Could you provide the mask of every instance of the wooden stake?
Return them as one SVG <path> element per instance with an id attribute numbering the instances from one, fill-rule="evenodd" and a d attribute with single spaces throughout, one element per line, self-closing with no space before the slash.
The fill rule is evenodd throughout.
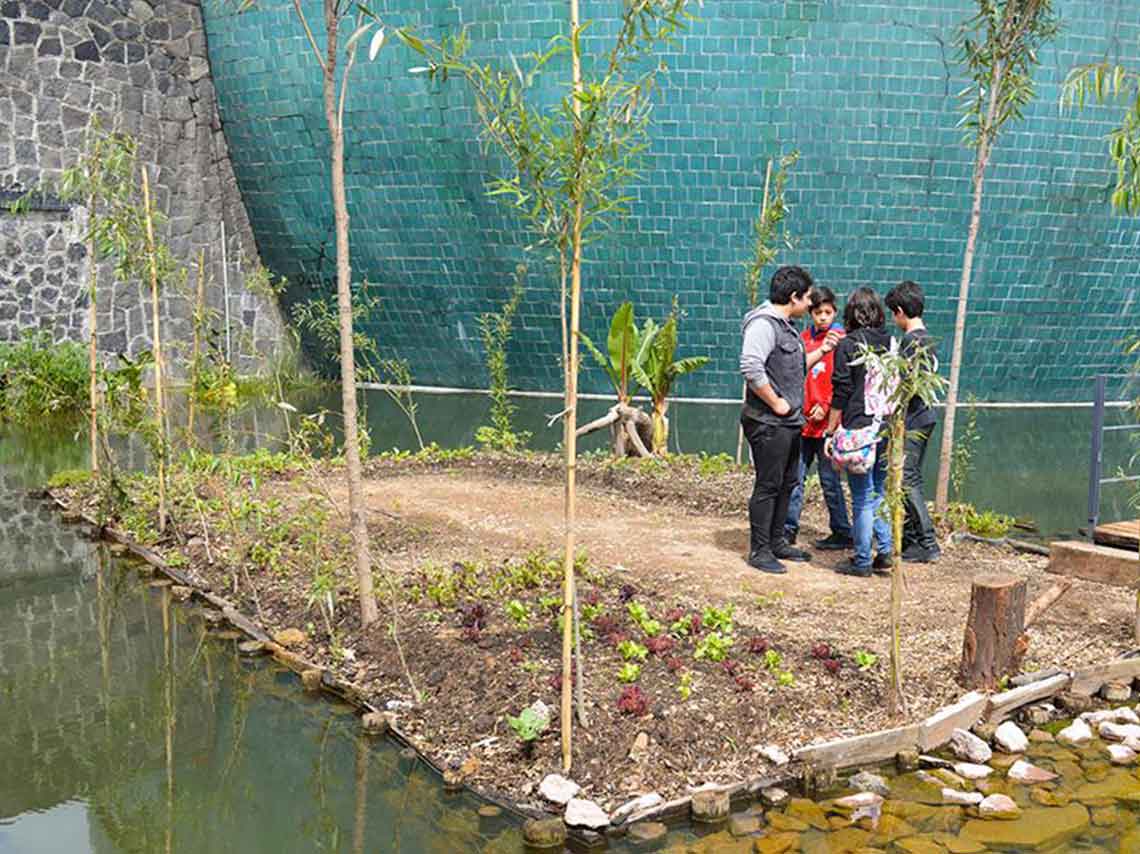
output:
<path id="1" fill-rule="evenodd" d="M 576 422 L 576 408 L 579 346 L 583 208 L 581 178 L 575 188 L 575 208 L 571 239 L 572 243 L 569 348 L 565 397 L 565 527 L 561 709 L 561 745 L 563 770 L 568 773 L 572 764 L 572 670 L 571 665 L 573 638 L 575 528 Z M 579 0 L 570 0 L 570 19 L 572 50 L 572 86 L 575 94 L 582 92 L 581 66 L 577 35 L 579 27 Z M 580 116 L 580 99 L 575 96 L 572 100 L 576 121 Z"/>
<path id="2" fill-rule="evenodd" d="M 769 159 L 767 165 L 764 192 L 762 197 L 761 222 L 765 220 L 769 202 L 769 193 L 773 164 L 773 160 Z M 738 441 L 736 453 L 736 466 L 742 465 L 744 440 L 743 426 L 739 426 L 738 431 Z M 748 389 L 746 379 L 743 384 L 742 402 L 746 402 Z M 753 295 L 749 293 L 750 301 L 754 302 Z M 756 306 L 750 305 L 749 310 Z"/>
<path id="3" fill-rule="evenodd" d="M 889 462 L 889 487 L 892 535 L 894 547 L 891 574 L 890 617 L 891 646 L 890 651 L 890 681 L 888 687 L 888 704 L 890 713 L 894 716 L 900 716 L 906 713 L 907 706 L 903 688 L 901 650 L 901 614 L 904 582 L 902 562 L 902 550 L 904 507 L 902 499 L 904 462 L 905 458 L 905 406 L 904 412 L 896 413 L 891 422 L 891 436 L 888 446 Z"/>
<path id="4" fill-rule="evenodd" d="M 166 524 L 166 494 L 165 469 L 167 446 L 163 392 L 163 362 L 160 331 L 157 260 L 148 172 L 145 164 L 141 169 L 147 248 L 149 263 L 152 304 L 152 343 L 154 354 L 156 423 L 159 437 L 158 470 L 159 514 L 158 531 L 163 534 Z"/>
<path id="5" fill-rule="evenodd" d="M 96 289 L 97 285 L 98 267 L 95 255 L 95 245 L 93 229 L 93 221 L 95 217 L 96 198 L 93 193 L 88 199 L 89 223 L 86 245 L 89 268 L 89 396 L 89 414 L 90 424 L 89 428 L 91 469 L 92 475 L 98 475 L 99 470 L 98 455 L 98 386 Z"/>
<path id="6" fill-rule="evenodd" d="M 197 269 L 197 283 L 194 316 L 190 391 L 188 397 L 188 408 L 187 441 L 194 442 L 195 407 L 196 397 L 200 376 L 201 329 L 204 317 L 204 292 L 205 288 L 204 257 L 204 247 L 199 254 Z"/>

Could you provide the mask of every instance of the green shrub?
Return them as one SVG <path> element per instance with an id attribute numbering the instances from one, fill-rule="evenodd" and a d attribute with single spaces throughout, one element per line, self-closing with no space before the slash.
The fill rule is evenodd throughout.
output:
<path id="1" fill-rule="evenodd" d="M 947 508 L 946 521 L 956 530 L 964 530 L 976 536 L 988 539 L 1001 539 L 1008 535 L 1015 522 L 1013 517 L 990 510 L 980 511 L 969 503 L 953 503 Z"/>
<path id="2" fill-rule="evenodd" d="M 54 343 L 46 333 L 27 335 L 18 341 L 0 344 L 0 419 L 28 424 L 49 416 L 75 415 L 85 410 L 88 404 L 88 367 L 86 346 L 73 342 Z"/>
<path id="3" fill-rule="evenodd" d="M 48 481 L 48 488 L 53 489 L 62 489 L 84 485 L 90 482 L 92 476 L 90 470 L 72 469 L 66 469 L 57 472 L 50 477 Z"/>

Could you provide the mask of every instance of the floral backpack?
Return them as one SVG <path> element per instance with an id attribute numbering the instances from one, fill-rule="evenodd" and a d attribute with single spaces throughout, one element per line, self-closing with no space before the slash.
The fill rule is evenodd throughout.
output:
<path id="1" fill-rule="evenodd" d="M 866 427 L 855 429 L 839 428 L 828 443 L 825 453 L 837 468 L 859 475 L 868 474 L 875 466 L 878 442 L 883 420 L 894 413 L 897 403 L 894 396 L 898 385 L 898 376 L 885 373 L 880 359 L 868 359 L 864 356 L 851 364 L 864 364 L 864 413 L 873 417 L 872 423 Z M 892 335 L 889 352 L 893 356 L 898 354 L 898 341 Z"/>

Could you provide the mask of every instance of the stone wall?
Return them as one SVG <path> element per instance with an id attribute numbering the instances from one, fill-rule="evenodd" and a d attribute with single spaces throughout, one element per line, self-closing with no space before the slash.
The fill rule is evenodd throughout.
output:
<path id="1" fill-rule="evenodd" d="M 0 191 L 7 200 L 31 190 L 41 191 L 24 214 L 0 211 L 0 341 L 13 339 L 28 329 L 44 329 L 56 340 L 85 337 L 88 262 L 82 240 L 87 212 L 80 206 L 59 205 L 51 196 L 53 182 L 82 149 L 88 124 L 93 115 L 134 135 L 140 143 L 140 160 L 150 167 L 158 207 L 169 217 L 165 238 L 180 261 L 191 265 L 204 248 L 210 280 L 208 303 L 224 315 L 221 240 L 225 221 L 233 350 L 242 371 L 253 370 L 282 340 L 281 316 L 275 300 L 247 291 L 242 271 L 257 259 L 256 247 L 235 181 L 216 106 L 199 6 L 193 0 L 0 0 Z M 111 286 L 110 266 L 103 265 L 98 303 L 101 350 L 134 354 L 150 347 L 149 301 L 137 282 Z M 188 341 L 192 306 L 186 295 L 168 287 L 161 300 L 166 342 Z M 167 357 L 176 371 L 181 361 L 175 353 Z"/>

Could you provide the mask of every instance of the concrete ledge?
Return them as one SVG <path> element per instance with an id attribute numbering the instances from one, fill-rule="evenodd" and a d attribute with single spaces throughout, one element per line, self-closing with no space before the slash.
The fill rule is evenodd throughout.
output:
<path id="1" fill-rule="evenodd" d="M 1136 587 L 1140 581 L 1140 554 L 1078 541 L 1058 541 L 1050 543 L 1050 556 L 1047 570 L 1052 573 L 1123 587 Z"/>

